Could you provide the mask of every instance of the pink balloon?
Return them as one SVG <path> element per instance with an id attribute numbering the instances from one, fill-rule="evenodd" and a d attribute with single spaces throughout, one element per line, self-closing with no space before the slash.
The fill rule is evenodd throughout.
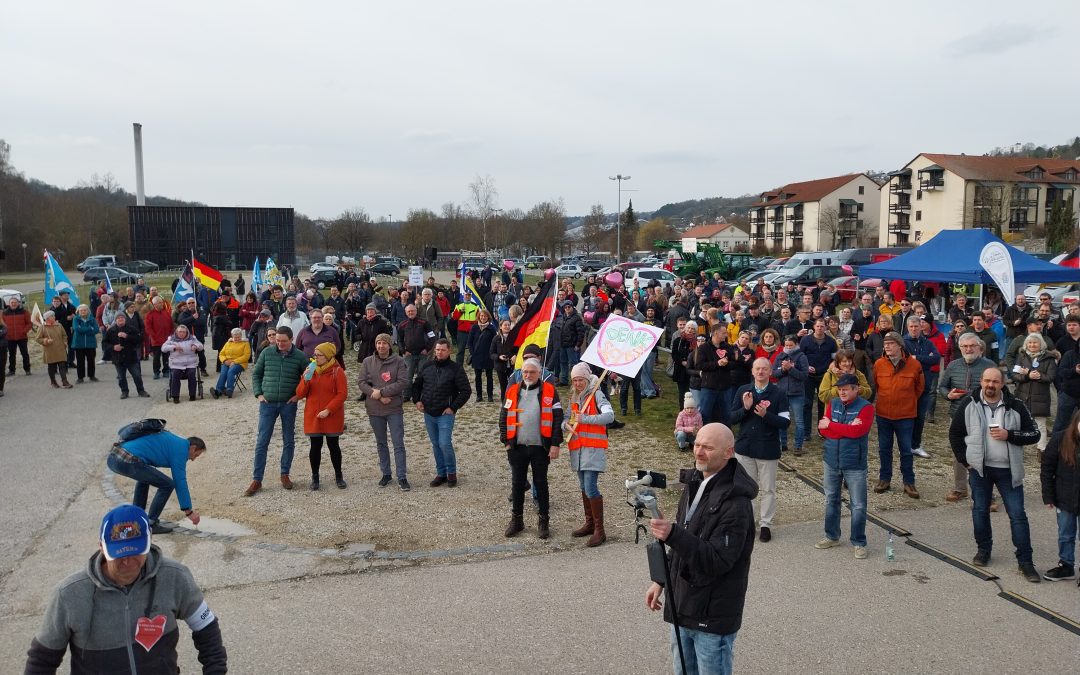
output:
<path id="1" fill-rule="evenodd" d="M 503 261 L 504 268 L 508 270 L 508 271 L 512 271 L 514 269 L 515 265 L 513 260 L 507 260 Z"/>
<path id="2" fill-rule="evenodd" d="M 547 268 L 544 273 L 544 280 L 547 281 L 551 279 L 556 273 L 554 268 Z"/>
<path id="3" fill-rule="evenodd" d="M 595 311 L 586 311 L 583 316 L 583 318 L 586 324 L 593 324 L 595 317 Z"/>
<path id="4" fill-rule="evenodd" d="M 611 289 L 616 289 L 622 286 L 623 282 L 623 277 L 621 273 L 616 271 L 612 271 L 605 275 L 604 281 Z"/>

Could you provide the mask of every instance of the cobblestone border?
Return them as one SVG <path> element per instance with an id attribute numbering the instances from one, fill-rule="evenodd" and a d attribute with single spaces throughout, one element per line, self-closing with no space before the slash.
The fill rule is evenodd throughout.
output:
<path id="1" fill-rule="evenodd" d="M 250 536 L 222 535 L 192 529 L 177 525 L 172 534 L 176 536 L 189 536 L 198 539 L 228 544 L 235 544 L 254 549 L 283 553 L 298 554 L 345 560 L 379 560 L 392 561 L 399 560 L 410 561 L 519 552 L 525 551 L 525 545 L 521 543 L 512 543 L 423 551 L 379 551 L 369 544 L 356 544 L 356 550 L 341 550 L 334 548 L 297 547 L 283 544 L 260 541 L 248 541 Z M 101 488 L 105 495 L 115 506 L 130 503 L 117 486 L 112 471 L 106 468 L 101 479 Z"/>

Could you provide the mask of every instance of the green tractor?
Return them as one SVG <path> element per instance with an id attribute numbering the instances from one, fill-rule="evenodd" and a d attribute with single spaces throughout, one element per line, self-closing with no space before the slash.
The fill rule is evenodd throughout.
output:
<path id="1" fill-rule="evenodd" d="M 653 243 L 657 250 L 672 250 L 678 252 L 682 260 L 671 265 L 671 271 L 683 279 L 696 279 L 703 269 L 710 277 L 715 273 L 719 273 L 723 279 L 728 280 L 733 278 L 750 267 L 751 254 L 747 253 L 732 253 L 724 252 L 718 245 L 707 242 L 698 242 L 696 254 L 682 251 L 682 241 L 673 241 L 659 240 Z"/>

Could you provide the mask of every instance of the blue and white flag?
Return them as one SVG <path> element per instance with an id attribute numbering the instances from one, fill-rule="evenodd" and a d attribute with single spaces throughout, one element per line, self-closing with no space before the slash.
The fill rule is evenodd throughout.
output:
<path id="1" fill-rule="evenodd" d="M 106 293 L 110 294 L 110 295 L 114 294 L 114 289 L 106 269 L 105 271 L 104 269 L 106 286 L 105 287 Z"/>
<path id="2" fill-rule="evenodd" d="M 263 283 L 262 278 L 261 271 L 258 258 L 256 257 L 253 267 L 252 274 L 251 291 L 258 294 Z"/>
<path id="3" fill-rule="evenodd" d="M 77 307 L 80 302 L 74 287 L 60 266 L 47 250 L 44 253 L 44 259 L 46 267 L 45 274 L 45 281 L 44 298 L 46 305 L 51 304 L 52 298 L 61 292 L 66 291 L 70 293 L 70 301 Z"/>
<path id="4" fill-rule="evenodd" d="M 173 302 L 174 306 L 195 296 L 194 281 L 194 276 L 190 261 L 188 261 L 184 271 L 179 278 L 177 285 L 173 293 Z"/>

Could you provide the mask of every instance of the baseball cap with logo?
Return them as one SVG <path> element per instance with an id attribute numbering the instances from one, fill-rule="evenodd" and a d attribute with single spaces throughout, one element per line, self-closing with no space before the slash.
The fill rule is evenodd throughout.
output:
<path id="1" fill-rule="evenodd" d="M 838 378 L 836 382 L 836 387 L 847 386 L 858 386 L 859 382 L 856 376 L 849 373 L 845 373 Z"/>
<path id="2" fill-rule="evenodd" d="M 146 513 L 139 507 L 130 504 L 126 504 L 110 510 L 103 518 L 100 534 L 100 538 L 105 558 L 111 560 L 149 553 L 151 542 L 150 531 L 151 527 Z"/>

